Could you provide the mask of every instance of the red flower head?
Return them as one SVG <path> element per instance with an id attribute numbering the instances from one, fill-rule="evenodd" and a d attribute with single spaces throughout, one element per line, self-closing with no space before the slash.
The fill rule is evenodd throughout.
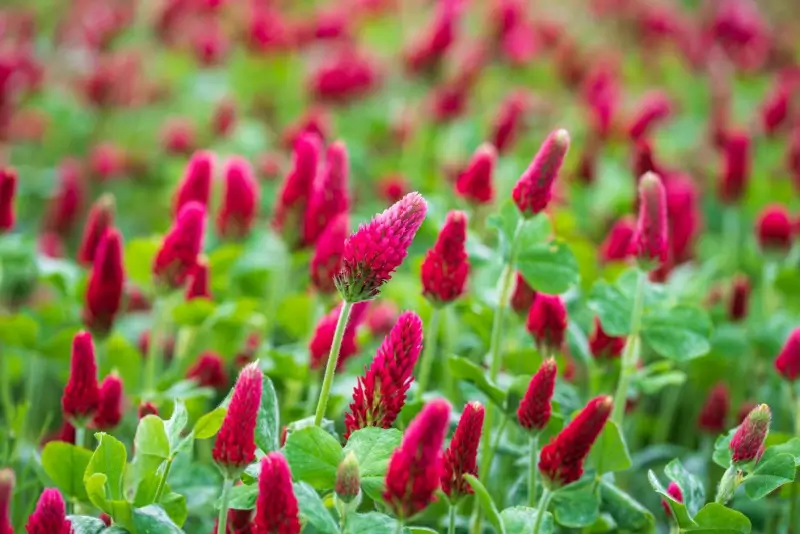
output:
<path id="1" fill-rule="evenodd" d="M 786 82 L 778 81 L 763 103 L 760 110 L 760 118 L 763 131 L 769 136 L 774 135 L 786 121 L 789 116 L 791 91 L 789 86 Z"/>
<path id="2" fill-rule="evenodd" d="M 190 279 L 186 292 L 186 300 L 191 300 L 197 298 L 211 299 L 212 297 L 209 285 L 209 267 L 205 258 L 201 257 L 191 272 Z"/>
<path id="3" fill-rule="evenodd" d="M 54 232 L 44 232 L 38 236 L 37 247 L 38 252 L 46 257 L 59 259 L 65 257 L 64 246 L 61 236 Z"/>
<path id="4" fill-rule="evenodd" d="M 502 103 L 494 122 L 491 137 L 491 143 L 500 155 L 511 149 L 517 138 L 523 128 L 529 106 L 527 95 L 520 91 L 512 91 L 505 99 Z"/>
<path id="5" fill-rule="evenodd" d="M 735 464 L 759 459 L 764 449 L 764 443 L 769 430 L 771 419 L 771 412 L 769 406 L 765 404 L 761 404 L 754 408 L 747 416 L 735 433 L 729 445 L 732 461 Z"/>
<path id="6" fill-rule="evenodd" d="M 15 476 L 13 471 L 9 468 L 0 469 L 0 534 L 14 534 L 14 530 L 11 521 L 11 515 L 10 510 L 11 500 L 15 483 Z"/>
<path id="7" fill-rule="evenodd" d="M 787 166 L 792 178 L 796 189 L 800 191 L 800 126 L 796 126 L 790 136 L 787 149 Z"/>
<path id="8" fill-rule="evenodd" d="M 332 220 L 322 232 L 316 242 L 314 253 L 310 262 L 310 277 L 313 285 L 319 292 L 327 294 L 334 293 L 336 289 L 334 278 L 341 268 L 341 263 L 345 240 L 349 233 L 349 219 L 346 213 L 341 213 Z"/>
<path id="9" fill-rule="evenodd" d="M 665 173 L 661 165 L 656 160 L 651 142 L 646 139 L 637 139 L 634 144 L 633 160 L 632 165 L 633 174 L 637 181 L 646 173 L 651 172 L 660 175 L 664 175 Z"/>
<path id="10" fill-rule="evenodd" d="M 284 183 L 275 208 L 275 216 L 273 222 L 274 228 L 282 233 L 287 243 L 293 247 L 299 244 L 302 232 L 303 219 L 306 211 L 313 182 L 316 176 L 321 150 L 319 138 L 314 134 L 308 133 L 300 136 L 294 145 L 293 154 L 293 166 Z"/>
<path id="11" fill-rule="evenodd" d="M 777 204 L 773 204 L 764 208 L 759 215 L 756 224 L 756 236 L 760 247 L 763 251 L 768 252 L 784 254 L 788 252 L 791 247 L 793 234 L 792 227 L 792 223 L 788 212 L 784 206 Z"/>
<path id="12" fill-rule="evenodd" d="M 215 108 L 212 120 L 212 130 L 216 136 L 223 137 L 227 137 L 232 132 L 236 125 L 237 113 L 235 102 L 232 99 L 226 98 L 219 101 Z"/>
<path id="13" fill-rule="evenodd" d="M 723 160 L 719 186 L 719 195 L 722 202 L 729 204 L 738 202 L 744 194 L 751 171 L 751 142 L 748 134 L 742 131 L 730 131 L 726 134 L 723 148 Z"/>
<path id="14" fill-rule="evenodd" d="M 90 176 L 94 179 L 101 182 L 116 178 L 124 174 L 126 170 L 127 162 L 127 156 L 125 151 L 110 142 L 103 142 L 94 146 L 89 156 L 89 166 Z"/>
<path id="15" fill-rule="evenodd" d="M 50 199 L 46 209 L 44 230 L 54 232 L 61 236 L 65 236 L 69 234 L 77 221 L 83 202 L 85 194 L 84 188 L 80 177 L 80 166 L 78 162 L 72 159 L 66 159 L 59 165 L 58 176 L 58 187 L 55 196 Z"/>
<path id="16" fill-rule="evenodd" d="M 219 65 L 224 59 L 227 54 L 230 47 L 229 40 L 222 30 L 216 19 L 207 17 L 202 20 L 195 28 L 191 38 L 192 49 L 196 59 L 202 67 L 208 67 Z"/>
<path id="17" fill-rule="evenodd" d="M 368 93 L 378 85 L 380 77 L 373 60 L 361 51 L 350 45 L 346 45 L 327 55 L 323 61 L 312 74 L 308 82 L 310 93 L 319 101 L 338 103 L 345 103 Z"/>
<path id="18" fill-rule="evenodd" d="M 348 183 L 349 166 L 346 145 L 341 141 L 336 141 L 329 146 L 326 152 L 325 163 L 322 170 L 313 182 L 304 220 L 303 237 L 304 244 L 309 245 L 315 243 L 326 228 L 331 225 L 337 216 L 347 213 L 349 206 Z"/>
<path id="19" fill-rule="evenodd" d="M 175 222 L 164 238 L 160 249 L 155 257 L 153 265 L 153 272 L 156 279 L 161 283 L 171 288 L 176 289 L 184 285 L 191 272 L 195 267 L 201 250 L 205 226 L 205 208 L 197 202 L 189 202 L 179 213 Z"/>
<path id="20" fill-rule="evenodd" d="M 232 157 L 227 160 L 224 170 L 224 193 L 217 219 L 217 232 L 224 238 L 232 238 L 237 239 L 245 237 L 250 231 L 257 212 L 259 201 L 259 188 L 251 166 L 247 160 L 241 157 Z"/>
<path id="21" fill-rule="evenodd" d="M 320 105 L 313 105 L 305 110 L 299 118 L 285 129 L 282 135 L 284 145 L 288 148 L 293 148 L 301 137 L 307 134 L 313 134 L 321 143 L 330 137 L 331 123 L 331 118 L 329 113 L 326 108 Z"/>
<path id="22" fill-rule="evenodd" d="M 423 295 L 433 303 L 439 305 L 450 303 L 459 297 L 464 293 L 469 272 L 469 263 L 465 246 L 467 223 L 466 213 L 459 211 L 453 211 L 448 213 L 444 224 L 433 248 L 428 251 L 421 266 L 421 280 L 423 288 Z"/>
<path id="23" fill-rule="evenodd" d="M 83 331 L 77 333 L 73 339 L 72 346 L 70 373 L 62 398 L 62 407 L 64 415 L 72 421 L 81 422 L 93 416 L 98 409 L 99 401 L 99 390 L 97 378 L 97 369 L 93 342 L 91 335 L 87 332 Z"/>
<path id="24" fill-rule="evenodd" d="M 196 361 L 187 371 L 187 378 L 196 380 L 198 385 L 219 390 L 225 389 L 228 385 L 228 377 L 224 362 L 219 354 L 209 351 L 201 354 Z"/>
<path id="25" fill-rule="evenodd" d="M 554 391 L 557 373 L 557 366 L 554 358 L 547 358 L 531 379 L 525 394 L 520 402 L 517 412 L 517 420 L 524 429 L 536 433 L 544 429 L 550 419 L 552 409 L 551 402 Z"/>
<path id="26" fill-rule="evenodd" d="M 751 289 L 749 279 L 744 275 L 738 275 L 733 282 L 731 300 L 729 306 L 729 316 L 732 321 L 740 321 L 746 318 L 748 309 L 748 305 Z"/>
<path id="27" fill-rule="evenodd" d="M 215 163 L 215 157 L 213 153 L 206 151 L 198 151 L 193 154 L 186 167 L 182 179 L 174 196 L 173 214 L 178 215 L 189 202 L 197 202 L 207 209 L 209 202 Z"/>
<path id="28" fill-rule="evenodd" d="M 379 197 L 390 203 L 396 203 L 406 195 L 409 191 L 409 186 L 406 179 L 402 175 L 394 174 L 385 177 L 379 181 L 377 189 Z"/>
<path id="29" fill-rule="evenodd" d="M 497 157 L 497 151 L 491 144 L 485 143 L 477 148 L 465 171 L 458 176 L 456 183 L 456 193 L 473 204 L 490 204 L 494 197 L 493 175 Z"/>
<path id="30" fill-rule="evenodd" d="M 378 295 L 383 284 L 390 280 L 393 273 L 405 259 L 408 249 L 425 217 L 428 205 L 418 192 L 406 194 L 401 200 L 377 215 L 369 222 L 360 226 L 357 231 L 349 236 L 345 241 L 342 262 L 342 268 L 335 278 L 335 285 L 345 301 L 352 302 L 370 300 Z"/>
<path id="31" fill-rule="evenodd" d="M 622 337 L 611 336 L 605 333 L 599 318 L 595 317 L 594 326 L 595 327 L 589 340 L 589 348 L 594 358 L 600 360 L 607 360 L 619 358 L 624 348 L 626 340 Z"/>
<path id="32" fill-rule="evenodd" d="M 791 333 L 776 359 L 774 363 L 776 369 L 781 376 L 789 381 L 796 381 L 800 375 L 800 328 L 797 328 Z"/>
<path id="33" fill-rule="evenodd" d="M 253 534 L 252 518 L 253 514 L 253 510 L 237 510 L 232 508 L 228 510 L 227 519 L 226 530 L 225 534 Z M 211 534 L 216 534 L 218 529 L 218 520 L 216 520 Z M 238 485 L 242 483 L 237 483 Z"/>
<path id="34" fill-rule="evenodd" d="M 545 209 L 551 199 L 553 185 L 561 167 L 570 143 L 570 137 L 566 130 L 560 129 L 551 133 L 544 142 L 529 166 L 519 179 L 512 192 L 512 197 L 523 217 L 532 217 Z"/>
<path id="35" fill-rule="evenodd" d="M 710 392 L 701 410 L 698 420 L 698 425 L 699 429 L 710 434 L 718 434 L 724 431 L 726 427 L 726 420 L 729 409 L 730 397 L 727 386 L 723 383 L 718 383 Z"/>
<path id="36" fill-rule="evenodd" d="M 180 155 L 187 155 L 192 152 L 197 144 L 195 127 L 188 119 L 181 117 L 174 117 L 167 120 L 162 127 L 161 136 L 161 142 L 165 150 L 171 154 Z"/>
<path id="37" fill-rule="evenodd" d="M 664 93 L 657 91 L 645 95 L 638 104 L 638 108 L 630 123 L 628 131 L 630 138 L 635 140 L 646 136 L 651 129 L 658 123 L 669 117 L 672 111 L 672 107 L 668 98 Z"/>
<path id="38" fill-rule="evenodd" d="M 538 293 L 535 298 L 528 314 L 526 325 L 528 332 L 533 336 L 539 351 L 546 355 L 559 350 L 563 344 L 567 325 L 567 311 L 560 297 Z"/>
<path id="39" fill-rule="evenodd" d="M 386 488 L 383 497 L 396 516 L 404 519 L 412 516 L 426 508 L 434 499 L 434 493 L 439 487 L 442 474 L 444 470 L 442 448 L 449 424 L 450 406 L 444 399 L 435 399 L 424 406 L 422 410 L 411 422 L 405 432 L 400 446 L 395 450 L 390 459 L 386 476 Z"/>
<path id="40" fill-rule="evenodd" d="M 84 265 L 91 265 L 93 261 L 101 240 L 107 229 L 113 226 L 114 216 L 114 197 L 110 194 L 104 194 L 94 203 L 89 212 L 85 226 L 77 255 L 77 260 Z"/>
<path id="41" fill-rule="evenodd" d="M 142 419 L 148 415 L 159 415 L 158 408 L 154 404 L 145 401 L 140 404 L 137 411 L 137 415 L 138 419 Z"/>
<path id="42" fill-rule="evenodd" d="M 638 261 L 646 267 L 651 267 L 655 264 L 659 265 L 667 260 L 668 246 L 667 208 L 666 203 L 665 190 L 660 178 L 652 173 L 647 173 L 639 180 L 639 214 L 636 231 L 632 240 L 633 251 Z"/>
<path id="43" fill-rule="evenodd" d="M 671 481 L 667 489 L 667 493 L 675 500 L 680 503 L 683 503 L 683 496 L 682 491 L 678 484 L 673 481 Z M 672 517 L 672 511 L 669 505 L 665 499 L 662 499 L 661 503 L 666 515 L 669 517 Z"/>
<path id="44" fill-rule="evenodd" d="M 105 378 L 101 384 L 99 390 L 99 403 L 98 408 L 91 423 L 91 427 L 103 431 L 111 430 L 119 424 L 122 418 L 123 383 L 120 377 L 116 374 L 112 373 Z"/>
<path id="45" fill-rule="evenodd" d="M 510 299 L 510 305 L 513 311 L 520 315 L 527 315 L 536 297 L 537 291 L 533 290 L 521 274 L 517 271 L 514 289 Z"/>
<path id="46" fill-rule="evenodd" d="M 401 314 L 396 324 L 384 339 L 365 375 L 359 378 L 353 392 L 353 400 L 350 406 L 350 412 L 345 414 L 346 438 L 356 430 L 370 426 L 382 428 L 390 428 L 405 403 L 407 392 L 413 379 L 412 374 L 422 348 L 422 322 L 415 313 L 409 311 Z"/>
<path id="47" fill-rule="evenodd" d="M 392 301 L 372 301 L 368 308 L 366 319 L 366 324 L 372 336 L 383 336 L 387 335 L 395 324 L 398 318 L 398 312 L 397 308 Z"/>
<path id="48" fill-rule="evenodd" d="M 454 120 L 463 115 L 466 110 L 469 87 L 461 84 L 460 80 L 446 82 L 432 88 L 429 95 L 430 99 L 429 106 L 435 123 L 440 124 L 444 124 Z"/>
<path id="49" fill-rule="evenodd" d="M 212 454 L 214 460 L 225 472 L 236 473 L 255 460 L 255 432 L 259 407 L 261 402 L 263 374 L 258 367 L 259 363 L 255 362 L 246 366 L 241 372 L 235 384 L 228 408 L 219 431 Z"/>
<path id="50" fill-rule="evenodd" d="M 434 19 L 420 39 L 413 43 L 404 54 L 406 67 L 412 73 L 435 70 L 440 64 L 455 40 L 458 20 L 457 15 L 457 1 L 445 0 L 438 3 Z"/>
<path id="51" fill-rule="evenodd" d="M 256 506 L 254 522 L 252 528 L 253 534 L 299 534 L 301 530 L 297 500 L 293 492 L 291 473 L 284 457 L 280 452 L 271 452 L 261 459 L 261 469 L 258 482 L 259 491 Z"/>
<path id="52" fill-rule="evenodd" d="M 15 169 L 8 167 L 6 168 L 0 167 L 0 231 L 6 232 L 12 229 L 15 223 L 15 217 L 14 202 L 16 194 L 17 182 L 17 175 Z"/>
<path id="53" fill-rule="evenodd" d="M 53 488 L 45 488 L 40 496 L 34 511 L 29 517 L 25 528 L 28 534 L 71 534 L 73 529 L 71 523 L 66 517 L 66 509 L 64 501 L 59 491 Z"/>
<path id="54" fill-rule="evenodd" d="M 538 465 L 539 470 L 543 475 L 545 484 L 552 488 L 557 488 L 579 480 L 583 473 L 583 464 L 593 444 L 602 431 L 612 411 L 612 399 L 607 396 L 598 396 L 590 401 L 578 415 L 557 435 L 547 445 L 542 448 Z"/>
<path id="55" fill-rule="evenodd" d="M 341 302 L 321 319 L 317 325 L 309 345 L 310 359 L 310 366 L 312 370 L 320 369 L 325 365 L 332 345 L 335 329 L 342 307 Z M 344 332 L 339 354 L 337 369 L 342 370 L 347 360 L 358 352 L 358 346 L 356 342 L 356 331 L 363 319 L 368 303 L 357 303 L 352 309 Z"/>
<path id="56" fill-rule="evenodd" d="M 479 403 L 475 401 L 466 404 L 455 432 L 449 446 L 444 453 L 444 468 L 441 480 L 442 491 L 454 501 L 463 495 L 472 494 L 473 490 L 466 482 L 463 476 L 467 474 L 477 477 L 477 456 L 483 425 L 485 412 L 484 407 Z"/>
<path id="57" fill-rule="evenodd" d="M 622 261 L 629 257 L 631 251 L 633 238 L 636 230 L 636 223 L 632 216 L 626 216 L 617 220 L 611 228 L 608 234 L 600 247 L 600 259 L 605 262 L 618 261 Z"/>
<path id="58" fill-rule="evenodd" d="M 86 300 L 83 318 L 87 327 L 102 333 L 108 331 L 121 307 L 125 277 L 122 254 L 122 239 L 118 231 L 112 228 L 106 231 L 97 248 L 87 286 Z"/>
<path id="59" fill-rule="evenodd" d="M 666 199 L 668 218 L 668 229 L 671 259 L 676 265 L 690 260 L 694 256 L 693 246 L 701 224 L 701 211 L 699 205 L 699 196 L 696 185 L 688 176 L 681 174 L 672 174 L 666 186 Z"/>

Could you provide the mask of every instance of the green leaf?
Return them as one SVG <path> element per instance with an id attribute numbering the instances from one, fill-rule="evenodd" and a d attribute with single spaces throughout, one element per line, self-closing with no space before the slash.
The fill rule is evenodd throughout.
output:
<path id="1" fill-rule="evenodd" d="M 437 531 L 430 528 L 417 526 L 413 526 L 409 527 L 404 527 L 404 534 L 439 534 Z"/>
<path id="2" fill-rule="evenodd" d="M 172 521 L 181 528 L 188 517 L 188 510 L 185 496 L 174 492 L 170 492 L 162 496 L 159 503 Z"/>
<path id="3" fill-rule="evenodd" d="M 174 457 L 182 440 L 182 433 L 188 423 L 188 413 L 185 404 L 180 400 L 175 400 L 172 414 L 169 420 L 165 422 L 164 426 L 168 439 L 170 453 L 171 457 Z"/>
<path id="4" fill-rule="evenodd" d="M 127 242 L 123 256 L 126 276 L 135 284 L 142 287 L 149 287 L 152 283 L 152 263 L 161 243 L 161 239 L 157 237 L 144 238 L 134 239 Z"/>
<path id="5" fill-rule="evenodd" d="M 498 230 L 500 248 L 503 258 L 507 261 L 509 258 L 511 244 L 517 229 L 521 216 L 513 201 L 507 199 L 500 207 L 497 213 L 491 215 L 485 220 L 488 227 Z"/>
<path id="6" fill-rule="evenodd" d="M 676 361 L 686 361 L 706 354 L 710 349 L 709 337 L 711 330 L 711 322 L 706 312 L 699 308 L 687 306 L 677 306 L 665 311 L 658 310 L 646 314 L 643 323 L 642 338 L 652 349 L 660 355 Z"/>
<path id="7" fill-rule="evenodd" d="M 632 497 L 615 486 L 604 480 L 600 483 L 600 495 L 604 510 L 611 515 L 621 531 L 630 532 L 655 532 L 655 518 L 652 513 L 639 503 Z"/>
<path id="8" fill-rule="evenodd" d="M 139 421 L 139 423 L 134 440 L 136 455 L 145 455 L 162 459 L 166 459 L 170 457 L 170 441 L 165 426 L 164 421 L 157 416 L 153 415 L 148 415 Z"/>
<path id="9" fill-rule="evenodd" d="M 390 516 L 377 512 L 369 512 L 362 514 L 349 514 L 347 517 L 347 524 L 345 530 L 345 534 L 395 534 L 397 529 L 397 520 Z"/>
<path id="10" fill-rule="evenodd" d="M 196 439 L 208 439 L 215 436 L 221 427 L 222 423 L 227 412 L 225 407 L 220 406 L 199 418 L 194 426 L 193 432 Z"/>
<path id="11" fill-rule="evenodd" d="M 98 441 L 98 445 L 91 457 L 84 473 L 84 480 L 96 473 L 103 473 L 107 478 L 109 495 L 112 500 L 123 500 L 123 481 L 127 460 L 127 452 L 123 443 L 106 433 L 101 432 L 94 435 Z"/>
<path id="12" fill-rule="evenodd" d="M 52 481 L 67 497 L 85 502 L 88 498 L 84 484 L 84 474 L 92 456 L 91 452 L 86 449 L 62 441 L 54 441 L 47 444 L 44 448 L 41 455 L 41 463 L 45 472 Z"/>
<path id="13" fill-rule="evenodd" d="M 533 526 L 536 520 L 537 510 L 534 508 L 523 506 L 515 506 L 503 510 L 500 515 L 507 534 L 533 534 Z M 555 531 L 553 516 L 550 512 L 545 512 L 538 534 L 553 534 Z"/>
<path id="14" fill-rule="evenodd" d="M 255 506 L 258 494 L 258 484 L 243 484 L 232 487 L 229 499 L 229 508 L 239 510 L 251 510 L 255 508 Z M 221 503 L 217 502 L 216 508 L 219 509 Z"/>
<path id="15" fill-rule="evenodd" d="M 590 453 L 590 460 L 595 467 L 599 476 L 609 472 L 623 471 L 631 467 L 632 464 L 626 443 L 619 428 L 615 422 L 609 420 L 595 443 L 592 447 Z"/>
<path id="16" fill-rule="evenodd" d="M 633 304 L 630 299 L 626 296 L 616 287 L 601 279 L 594 283 L 589 295 L 588 307 L 598 315 L 604 331 L 608 334 L 614 336 L 624 336 L 630 334 Z"/>
<path id="17" fill-rule="evenodd" d="M 489 493 L 480 481 L 475 476 L 465 473 L 464 478 L 473 490 L 476 498 L 480 504 L 488 521 L 492 524 L 498 534 L 507 534 L 504 525 L 497 508 Z"/>
<path id="18" fill-rule="evenodd" d="M 698 526 L 689 530 L 689 532 L 693 532 L 701 531 L 705 534 L 749 534 L 751 530 L 751 524 L 748 518 L 740 512 L 731 509 L 717 503 L 709 503 L 698 512 L 694 519 Z"/>
<path id="19" fill-rule="evenodd" d="M 153 504 L 142 508 L 133 510 L 132 522 L 134 534 L 184 534 L 180 527 L 174 523 L 166 512 L 161 506 Z"/>
<path id="20" fill-rule="evenodd" d="M 361 486 L 365 493 L 375 500 L 379 500 L 384 488 L 384 482 L 390 456 L 395 449 L 399 446 L 402 439 L 402 433 L 396 429 L 387 429 L 368 427 L 356 431 L 351 434 L 344 448 L 344 456 L 350 451 L 354 452 L 359 465 L 359 472 L 361 480 Z"/>
<path id="21" fill-rule="evenodd" d="M 743 481 L 745 492 L 750 499 L 755 500 L 761 499 L 783 485 L 794 481 L 796 468 L 794 457 L 790 454 L 784 453 L 775 456 L 766 461 L 760 462 L 752 473 L 746 476 Z"/>
<path id="22" fill-rule="evenodd" d="M 285 445 L 284 452 L 291 469 L 294 478 L 308 483 L 317 490 L 322 490 L 332 488 L 335 482 L 337 469 L 342 456 L 342 448 L 336 439 L 319 427 L 312 427 L 304 428 L 289 434 Z"/>
<path id="23" fill-rule="evenodd" d="M 718 436 L 714 445 L 714 451 L 712 455 L 712 460 L 722 467 L 727 469 L 731 463 L 731 453 L 729 447 L 730 442 L 737 429 L 732 429 L 726 434 Z"/>
<path id="24" fill-rule="evenodd" d="M 794 458 L 795 466 L 800 468 L 800 438 L 793 438 L 785 442 L 767 447 L 759 462 L 766 462 L 777 455 L 786 453 L 791 455 Z M 770 433 L 768 440 L 772 437 L 776 433 Z"/>
<path id="25" fill-rule="evenodd" d="M 32 349 L 36 347 L 39 330 L 39 323 L 28 315 L 20 314 L 0 316 L 0 340 L 4 347 L 12 346 Z"/>
<path id="26" fill-rule="evenodd" d="M 316 491 L 309 485 L 303 482 L 293 484 L 295 495 L 298 501 L 299 513 L 303 519 L 314 527 L 315 531 L 324 534 L 339 534 L 339 527 L 323 503 Z"/>
<path id="27" fill-rule="evenodd" d="M 256 427 L 255 432 L 255 441 L 258 447 L 265 453 L 274 451 L 280 449 L 280 444 L 279 409 L 277 395 L 272 382 L 266 375 L 263 374 L 261 403 L 259 407 Z"/>
<path id="28" fill-rule="evenodd" d="M 106 475 L 101 473 L 96 473 L 85 479 L 85 486 L 90 502 L 113 518 L 115 522 L 126 527 L 131 527 L 132 508 L 131 504 L 124 499 L 108 500 L 106 491 L 107 481 Z"/>
<path id="29" fill-rule="evenodd" d="M 171 309 L 173 321 L 179 326 L 189 326 L 196 327 L 201 325 L 206 319 L 212 315 L 215 309 L 215 305 L 211 300 L 203 298 L 196 298 L 178 303 Z"/>
<path id="30" fill-rule="evenodd" d="M 486 370 L 469 360 L 458 356 L 450 356 L 448 363 L 453 378 L 458 379 L 465 380 L 471 383 L 490 399 L 493 403 L 502 409 L 504 405 L 505 393 L 496 385 L 489 380 Z"/>
<path id="31" fill-rule="evenodd" d="M 673 497 L 669 494 L 660 482 L 655 474 L 652 470 L 648 470 L 648 479 L 653 489 L 665 499 L 663 499 L 670 507 L 679 527 L 684 528 L 696 527 L 696 524 L 687 510 L 686 506 L 682 503 L 675 501 Z"/>
<path id="32" fill-rule="evenodd" d="M 705 490 L 703 482 L 697 477 L 687 471 L 679 459 L 674 459 L 665 466 L 664 470 L 667 477 L 679 485 L 683 496 L 683 502 L 691 516 L 695 515 L 705 503 Z"/>
<path id="33" fill-rule="evenodd" d="M 592 525 L 596 520 L 599 514 L 599 496 L 590 488 L 583 487 L 578 490 L 570 491 L 567 487 L 562 491 L 556 492 L 553 497 L 553 510 L 556 523 L 563 526 L 573 528 L 579 528 Z"/>
<path id="34" fill-rule="evenodd" d="M 103 521 L 95 517 L 87 516 L 70 515 L 66 517 L 70 522 L 72 529 L 70 534 L 99 534 L 107 529 Z"/>
<path id="35" fill-rule="evenodd" d="M 533 289 L 548 294 L 559 294 L 564 292 L 572 286 L 578 283 L 579 275 L 577 260 L 569 247 L 561 241 L 555 240 L 547 244 L 540 244 L 527 248 L 520 253 L 517 263 L 517 268 Z"/>

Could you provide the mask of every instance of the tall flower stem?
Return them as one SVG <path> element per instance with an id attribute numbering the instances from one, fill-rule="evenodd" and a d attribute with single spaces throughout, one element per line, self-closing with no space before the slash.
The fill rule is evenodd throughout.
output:
<path id="1" fill-rule="evenodd" d="M 647 279 L 647 272 L 639 269 L 638 273 L 631 319 L 631 330 L 625 345 L 621 360 L 620 375 L 613 401 L 612 421 L 621 427 L 624 419 L 628 390 L 631 378 L 636 369 L 636 364 L 638 360 L 640 347 L 640 334 L 644 303 L 644 296 Z"/>
<path id="2" fill-rule="evenodd" d="M 539 534 L 543 520 L 549 506 L 552 496 L 552 494 L 549 489 L 545 488 L 537 506 L 536 518 L 533 530 L 533 534 Z"/>
<path id="3" fill-rule="evenodd" d="M 455 534 L 456 530 L 456 504 L 450 503 L 449 507 L 449 511 L 448 534 Z"/>
<path id="4" fill-rule="evenodd" d="M 173 463 L 173 458 L 168 458 L 165 465 L 164 470 L 158 484 L 156 492 L 154 497 L 153 502 L 157 504 L 161 497 L 165 488 L 168 476 L 170 472 L 172 463 Z"/>
<path id="5" fill-rule="evenodd" d="M 153 305 L 153 321 L 150 329 L 146 365 L 144 397 L 149 399 L 155 398 L 157 369 L 163 335 L 165 328 L 165 314 L 166 304 L 162 297 L 157 297 Z"/>
<path id="6" fill-rule="evenodd" d="M 440 322 L 442 311 L 439 307 L 435 307 L 432 312 L 429 323 L 429 329 L 425 337 L 425 345 L 420 367 L 420 371 L 418 383 L 418 399 L 421 399 L 427 388 L 430 377 L 432 365 L 437 350 L 440 327 Z"/>
<path id="7" fill-rule="evenodd" d="M 327 362 L 324 376 L 316 411 L 314 425 L 320 426 L 326 410 L 332 384 L 339 357 L 340 348 L 347 322 L 354 303 L 344 301 L 337 323 L 330 351 Z"/>
<path id="8" fill-rule="evenodd" d="M 530 454 L 529 476 L 528 485 L 528 506 L 534 507 L 536 495 L 537 475 L 538 439 L 538 433 L 531 435 L 529 440 Z"/>
<path id="9" fill-rule="evenodd" d="M 233 486 L 233 481 L 230 477 L 226 475 L 223 481 L 222 491 L 220 499 L 220 509 L 218 519 L 217 534 L 226 534 L 227 530 L 228 502 L 229 504 L 230 493 Z"/>
<path id="10" fill-rule="evenodd" d="M 78 447 L 84 447 L 85 437 L 85 425 L 82 421 L 81 424 L 73 423 L 75 430 L 75 445 Z"/>

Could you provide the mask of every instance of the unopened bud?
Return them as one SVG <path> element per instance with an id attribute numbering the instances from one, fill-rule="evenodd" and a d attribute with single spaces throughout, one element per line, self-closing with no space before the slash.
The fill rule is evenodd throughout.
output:
<path id="1" fill-rule="evenodd" d="M 729 445 L 732 457 L 732 462 L 735 464 L 754 460 L 758 460 L 763 450 L 763 445 L 769 430 L 771 419 L 771 412 L 769 406 L 765 404 L 761 404 L 751 410 L 734 435 Z"/>
<path id="2" fill-rule="evenodd" d="M 355 455 L 352 451 L 347 454 L 338 467 L 337 476 L 335 486 L 335 492 L 338 499 L 347 504 L 357 499 L 360 495 L 360 481 L 359 466 Z"/>

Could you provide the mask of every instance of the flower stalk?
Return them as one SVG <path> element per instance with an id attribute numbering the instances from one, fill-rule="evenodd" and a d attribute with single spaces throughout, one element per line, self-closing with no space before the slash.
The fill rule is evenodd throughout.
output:
<path id="1" fill-rule="evenodd" d="M 233 486 L 233 480 L 226 475 L 223 480 L 222 490 L 220 500 L 220 507 L 218 519 L 217 534 L 226 534 L 227 530 L 228 507 L 231 490 Z"/>
<path id="2" fill-rule="evenodd" d="M 536 519 L 534 525 L 533 534 L 540 534 L 541 526 L 543 522 L 544 516 L 548 509 L 552 498 L 552 493 L 546 486 L 539 501 L 537 507 Z"/>
<path id="3" fill-rule="evenodd" d="M 632 376 L 635 372 L 640 350 L 640 334 L 644 303 L 644 294 L 647 282 L 647 273 L 639 268 L 637 275 L 637 280 L 631 317 L 631 331 L 626 341 L 621 360 L 620 376 L 614 398 L 611 420 L 621 427 L 624 419 L 628 390 Z"/>
<path id="4" fill-rule="evenodd" d="M 529 469 L 528 492 L 528 506 L 534 507 L 536 494 L 537 477 L 538 467 L 537 469 L 538 451 L 538 433 L 535 433 L 530 436 L 529 441 L 530 460 Z"/>
<path id="5" fill-rule="evenodd" d="M 344 300 L 336 327 L 333 340 L 329 354 L 316 410 L 314 422 L 315 426 L 320 426 L 326 410 L 334 376 L 338 361 L 340 349 L 344 333 L 350 313 L 354 304 Z"/>

